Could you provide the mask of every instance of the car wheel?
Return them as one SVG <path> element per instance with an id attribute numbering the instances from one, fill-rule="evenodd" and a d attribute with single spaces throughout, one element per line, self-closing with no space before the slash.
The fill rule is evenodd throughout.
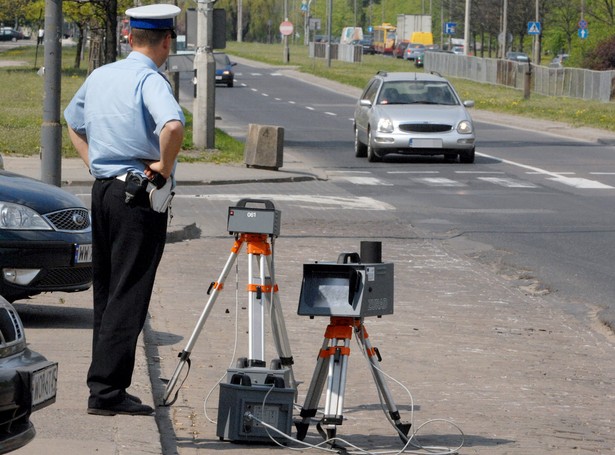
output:
<path id="1" fill-rule="evenodd" d="M 470 150 L 472 151 L 460 153 L 459 158 L 460 163 L 469 164 L 474 163 L 475 159 L 475 149 Z"/>
<path id="2" fill-rule="evenodd" d="M 367 146 L 361 142 L 360 143 L 359 137 L 358 128 L 355 127 L 354 143 L 355 155 L 357 157 L 361 158 L 365 158 L 367 155 Z"/>
<path id="3" fill-rule="evenodd" d="M 372 137 L 371 130 L 369 130 L 368 133 L 367 155 L 368 161 L 371 162 L 376 162 L 381 161 L 381 157 L 378 152 L 378 149 L 374 148 L 372 144 Z"/>
<path id="4" fill-rule="evenodd" d="M 232 80 L 227 83 L 227 87 L 233 87 L 234 85 L 234 81 Z"/>

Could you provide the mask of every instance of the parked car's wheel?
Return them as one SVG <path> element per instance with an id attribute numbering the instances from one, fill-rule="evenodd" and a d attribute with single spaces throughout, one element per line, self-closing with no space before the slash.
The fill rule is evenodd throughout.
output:
<path id="1" fill-rule="evenodd" d="M 469 164 L 474 163 L 475 159 L 475 149 L 470 150 L 472 151 L 460 153 L 459 158 L 460 163 Z"/>
<path id="2" fill-rule="evenodd" d="M 381 161 L 381 157 L 379 153 L 377 148 L 373 147 L 372 142 L 372 134 L 370 129 L 368 132 L 367 157 L 369 162 L 374 162 Z"/>
<path id="3" fill-rule="evenodd" d="M 355 156 L 361 158 L 363 158 L 367 156 L 367 146 L 361 142 L 360 142 L 358 134 L 358 128 L 355 127 L 355 135 L 354 142 Z"/>
<path id="4" fill-rule="evenodd" d="M 227 84 L 227 87 L 233 87 L 234 85 L 234 80 L 230 80 Z"/>

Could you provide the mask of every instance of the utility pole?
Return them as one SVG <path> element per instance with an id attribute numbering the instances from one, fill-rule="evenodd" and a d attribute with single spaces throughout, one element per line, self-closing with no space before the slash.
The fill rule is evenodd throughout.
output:
<path id="1" fill-rule="evenodd" d="M 41 181 L 61 187 L 61 165 L 62 131 L 60 120 L 61 78 L 61 48 L 62 26 L 62 0 L 46 0 L 45 5 L 44 57 L 44 83 L 43 122 L 41 128 Z"/>
<path id="2" fill-rule="evenodd" d="M 500 42 L 500 49 L 501 47 L 500 55 L 500 59 L 504 59 L 506 55 L 507 45 L 507 10 L 508 0 L 503 0 L 502 23 L 502 39 Z"/>
<path id="3" fill-rule="evenodd" d="M 215 63 L 212 50 L 213 36 L 213 1 L 199 0 L 197 12 L 197 47 L 194 60 L 194 67 L 196 75 L 196 96 L 193 107 L 193 143 L 195 147 L 211 149 L 215 147 Z"/>
<path id="4" fill-rule="evenodd" d="M 237 0 L 237 42 L 242 42 L 243 19 L 243 0 Z"/>
<path id="5" fill-rule="evenodd" d="M 285 34 L 283 36 L 283 62 L 285 63 L 289 63 L 290 59 L 289 45 L 288 36 L 289 35 Z M 284 0 L 284 21 L 287 22 L 288 20 L 288 0 Z"/>
<path id="6" fill-rule="evenodd" d="M 540 35 L 536 34 L 538 35 L 534 35 L 534 40 L 533 59 L 535 63 L 535 64 L 539 65 L 541 60 L 540 55 Z M 535 0 L 535 20 L 537 23 L 540 22 L 539 11 L 539 0 Z"/>
<path id="7" fill-rule="evenodd" d="M 466 0 L 465 5 L 465 12 L 464 35 L 464 55 L 468 55 L 469 51 L 470 39 L 470 10 L 471 0 Z"/>

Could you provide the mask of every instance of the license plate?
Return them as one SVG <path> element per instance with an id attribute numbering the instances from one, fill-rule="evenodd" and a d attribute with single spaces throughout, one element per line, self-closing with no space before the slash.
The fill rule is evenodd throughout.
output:
<path id="1" fill-rule="evenodd" d="M 90 263 L 92 262 L 92 244 L 85 244 L 79 245 L 78 243 L 75 247 L 74 260 L 75 264 Z"/>
<path id="2" fill-rule="evenodd" d="M 415 148 L 442 148 L 442 139 L 421 138 L 416 139 L 410 139 L 409 146 Z"/>
<path id="3" fill-rule="evenodd" d="M 30 387 L 32 400 L 32 406 L 33 410 L 39 409 L 52 403 L 55 401 L 57 386 L 58 363 L 52 363 L 43 368 L 32 372 Z"/>
<path id="4" fill-rule="evenodd" d="M 215 79 L 218 80 L 222 80 L 222 76 L 215 76 Z"/>

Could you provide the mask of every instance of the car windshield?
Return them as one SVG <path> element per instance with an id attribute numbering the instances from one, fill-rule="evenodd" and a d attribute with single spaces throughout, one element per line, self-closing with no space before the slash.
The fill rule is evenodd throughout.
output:
<path id="1" fill-rule="evenodd" d="M 427 104 L 450 105 L 455 105 L 459 104 L 449 84 L 439 81 L 393 81 L 384 83 L 380 92 L 377 104 Z"/>
<path id="2" fill-rule="evenodd" d="M 220 68 L 223 67 L 230 65 L 230 61 L 229 57 L 225 54 L 218 54 L 214 53 L 214 57 L 216 64 L 216 66 Z"/>

